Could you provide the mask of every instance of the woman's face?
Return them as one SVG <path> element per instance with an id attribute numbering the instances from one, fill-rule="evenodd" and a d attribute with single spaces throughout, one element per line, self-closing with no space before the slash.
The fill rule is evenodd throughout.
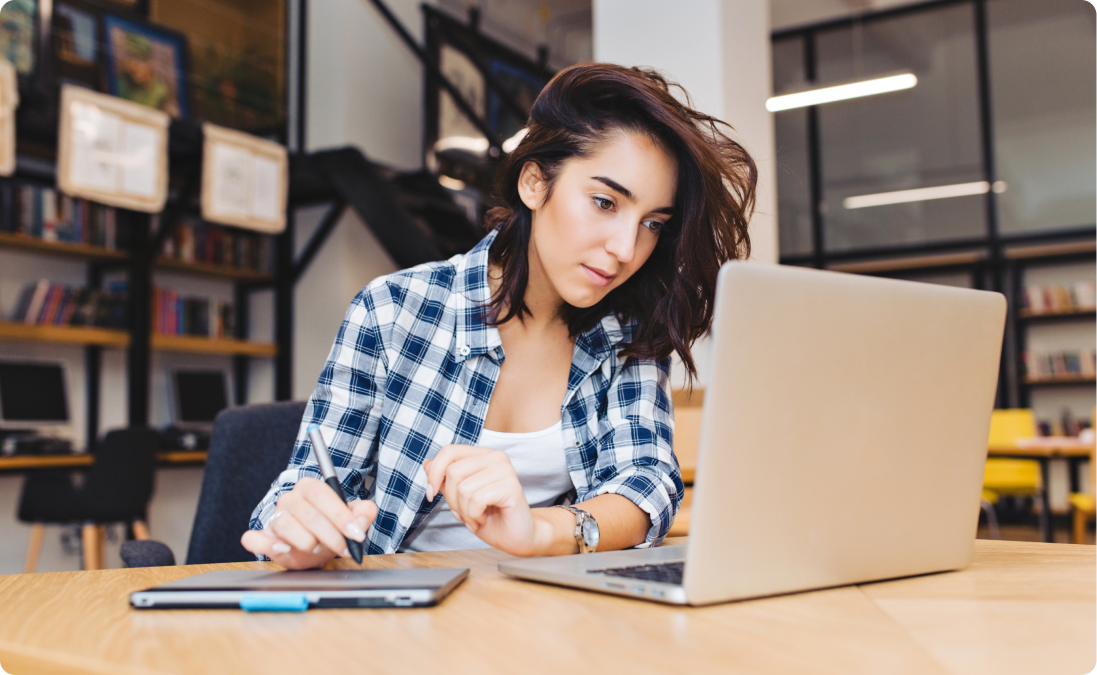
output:
<path id="1" fill-rule="evenodd" d="M 593 306 L 626 281 L 643 265 L 654 250 L 664 224 L 673 214 L 678 167 L 675 158 L 646 135 L 619 131 L 602 144 L 599 150 L 588 157 L 569 160 L 561 167 L 549 198 L 545 200 L 548 186 L 535 163 L 526 163 L 519 180 L 519 195 L 532 213 L 532 231 L 529 255 L 531 285 L 541 284 L 567 304 L 582 308 Z"/>

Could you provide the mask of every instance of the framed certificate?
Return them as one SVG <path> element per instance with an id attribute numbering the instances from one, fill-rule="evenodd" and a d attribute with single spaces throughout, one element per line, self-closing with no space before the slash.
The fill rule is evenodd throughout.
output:
<path id="1" fill-rule="evenodd" d="M 146 212 L 158 212 L 162 210 L 167 198 L 168 167 L 167 146 L 170 117 L 167 113 L 125 100 L 66 84 L 62 86 L 59 136 L 58 185 L 62 192 L 112 206 Z"/>
<path id="2" fill-rule="evenodd" d="M 11 176 L 15 169 L 15 147 L 16 143 L 15 122 L 15 111 L 18 105 L 18 92 L 16 68 L 11 62 L 0 58 L 0 176 Z"/>
<path id="3" fill-rule="evenodd" d="M 286 149 L 280 144 L 258 138 L 248 134 L 205 123 L 201 195 L 202 216 L 206 221 L 255 230 L 267 234 L 276 234 L 284 231 L 288 188 L 288 161 Z"/>

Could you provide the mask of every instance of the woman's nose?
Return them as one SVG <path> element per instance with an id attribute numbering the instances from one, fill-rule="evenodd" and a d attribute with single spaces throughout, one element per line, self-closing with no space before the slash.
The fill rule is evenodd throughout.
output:
<path id="1" fill-rule="evenodd" d="M 614 227 L 610 237 L 605 246 L 605 250 L 618 259 L 621 264 L 628 264 L 633 258 L 636 248 L 637 228 L 623 220 Z"/>

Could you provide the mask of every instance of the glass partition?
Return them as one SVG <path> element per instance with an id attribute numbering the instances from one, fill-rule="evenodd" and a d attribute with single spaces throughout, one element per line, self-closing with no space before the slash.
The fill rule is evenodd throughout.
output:
<path id="1" fill-rule="evenodd" d="M 892 192 L 944 187 L 980 183 L 984 179 L 979 117 L 977 63 L 973 4 L 961 3 L 819 31 L 816 35 L 818 84 L 824 86 L 911 72 L 918 78 L 916 86 L 907 90 L 818 105 L 825 245 L 830 252 L 888 246 L 914 245 L 986 236 L 985 193 L 930 199 L 931 193 L 907 194 L 899 204 L 863 205 L 867 200 L 849 199 Z"/>
<path id="2" fill-rule="evenodd" d="M 1076 0 L 992 0 L 987 3 L 989 58 L 996 160 L 996 177 L 1005 184 L 1005 191 L 998 195 L 999 231 L 1004 234 L 1062 229 L 1094 224 L 1097 200 L 1095 156 L 1097 149 L 1097 49 L 1095 45 L 1095 14 L 1092 5 Z"/>
<path id="3" fill-rule="evenodd" d="M 811 213 L 811 183 L 808 144 L 807 109 L 797 109 L 775 113 L 774 117 L 777 165 L 778 223 L 780 256 L 794 256 L 811 255 L 813 247 Z M 773 42 L 773 74 L 775 95 L 806 88 L 804 41 L 800 36 Z"/>

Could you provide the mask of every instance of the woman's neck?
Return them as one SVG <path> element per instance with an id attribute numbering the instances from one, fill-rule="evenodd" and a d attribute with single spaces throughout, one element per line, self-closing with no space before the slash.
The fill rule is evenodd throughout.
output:
<path id="1" fill-rule="evenodd" d="M 523 316 L 521 322 L 526 330 L 541 331 L 556 328 L 564 323 L 561 311 L 564 305 L 564 301 L 551 285 L 531 244 L 528 258 L 529 272 L 523 301 L 530 314 Z M 501 273 L 497 266 L 491 265 L 488 274 L 489 288 L 493 297 L 499 288 Z"/>

